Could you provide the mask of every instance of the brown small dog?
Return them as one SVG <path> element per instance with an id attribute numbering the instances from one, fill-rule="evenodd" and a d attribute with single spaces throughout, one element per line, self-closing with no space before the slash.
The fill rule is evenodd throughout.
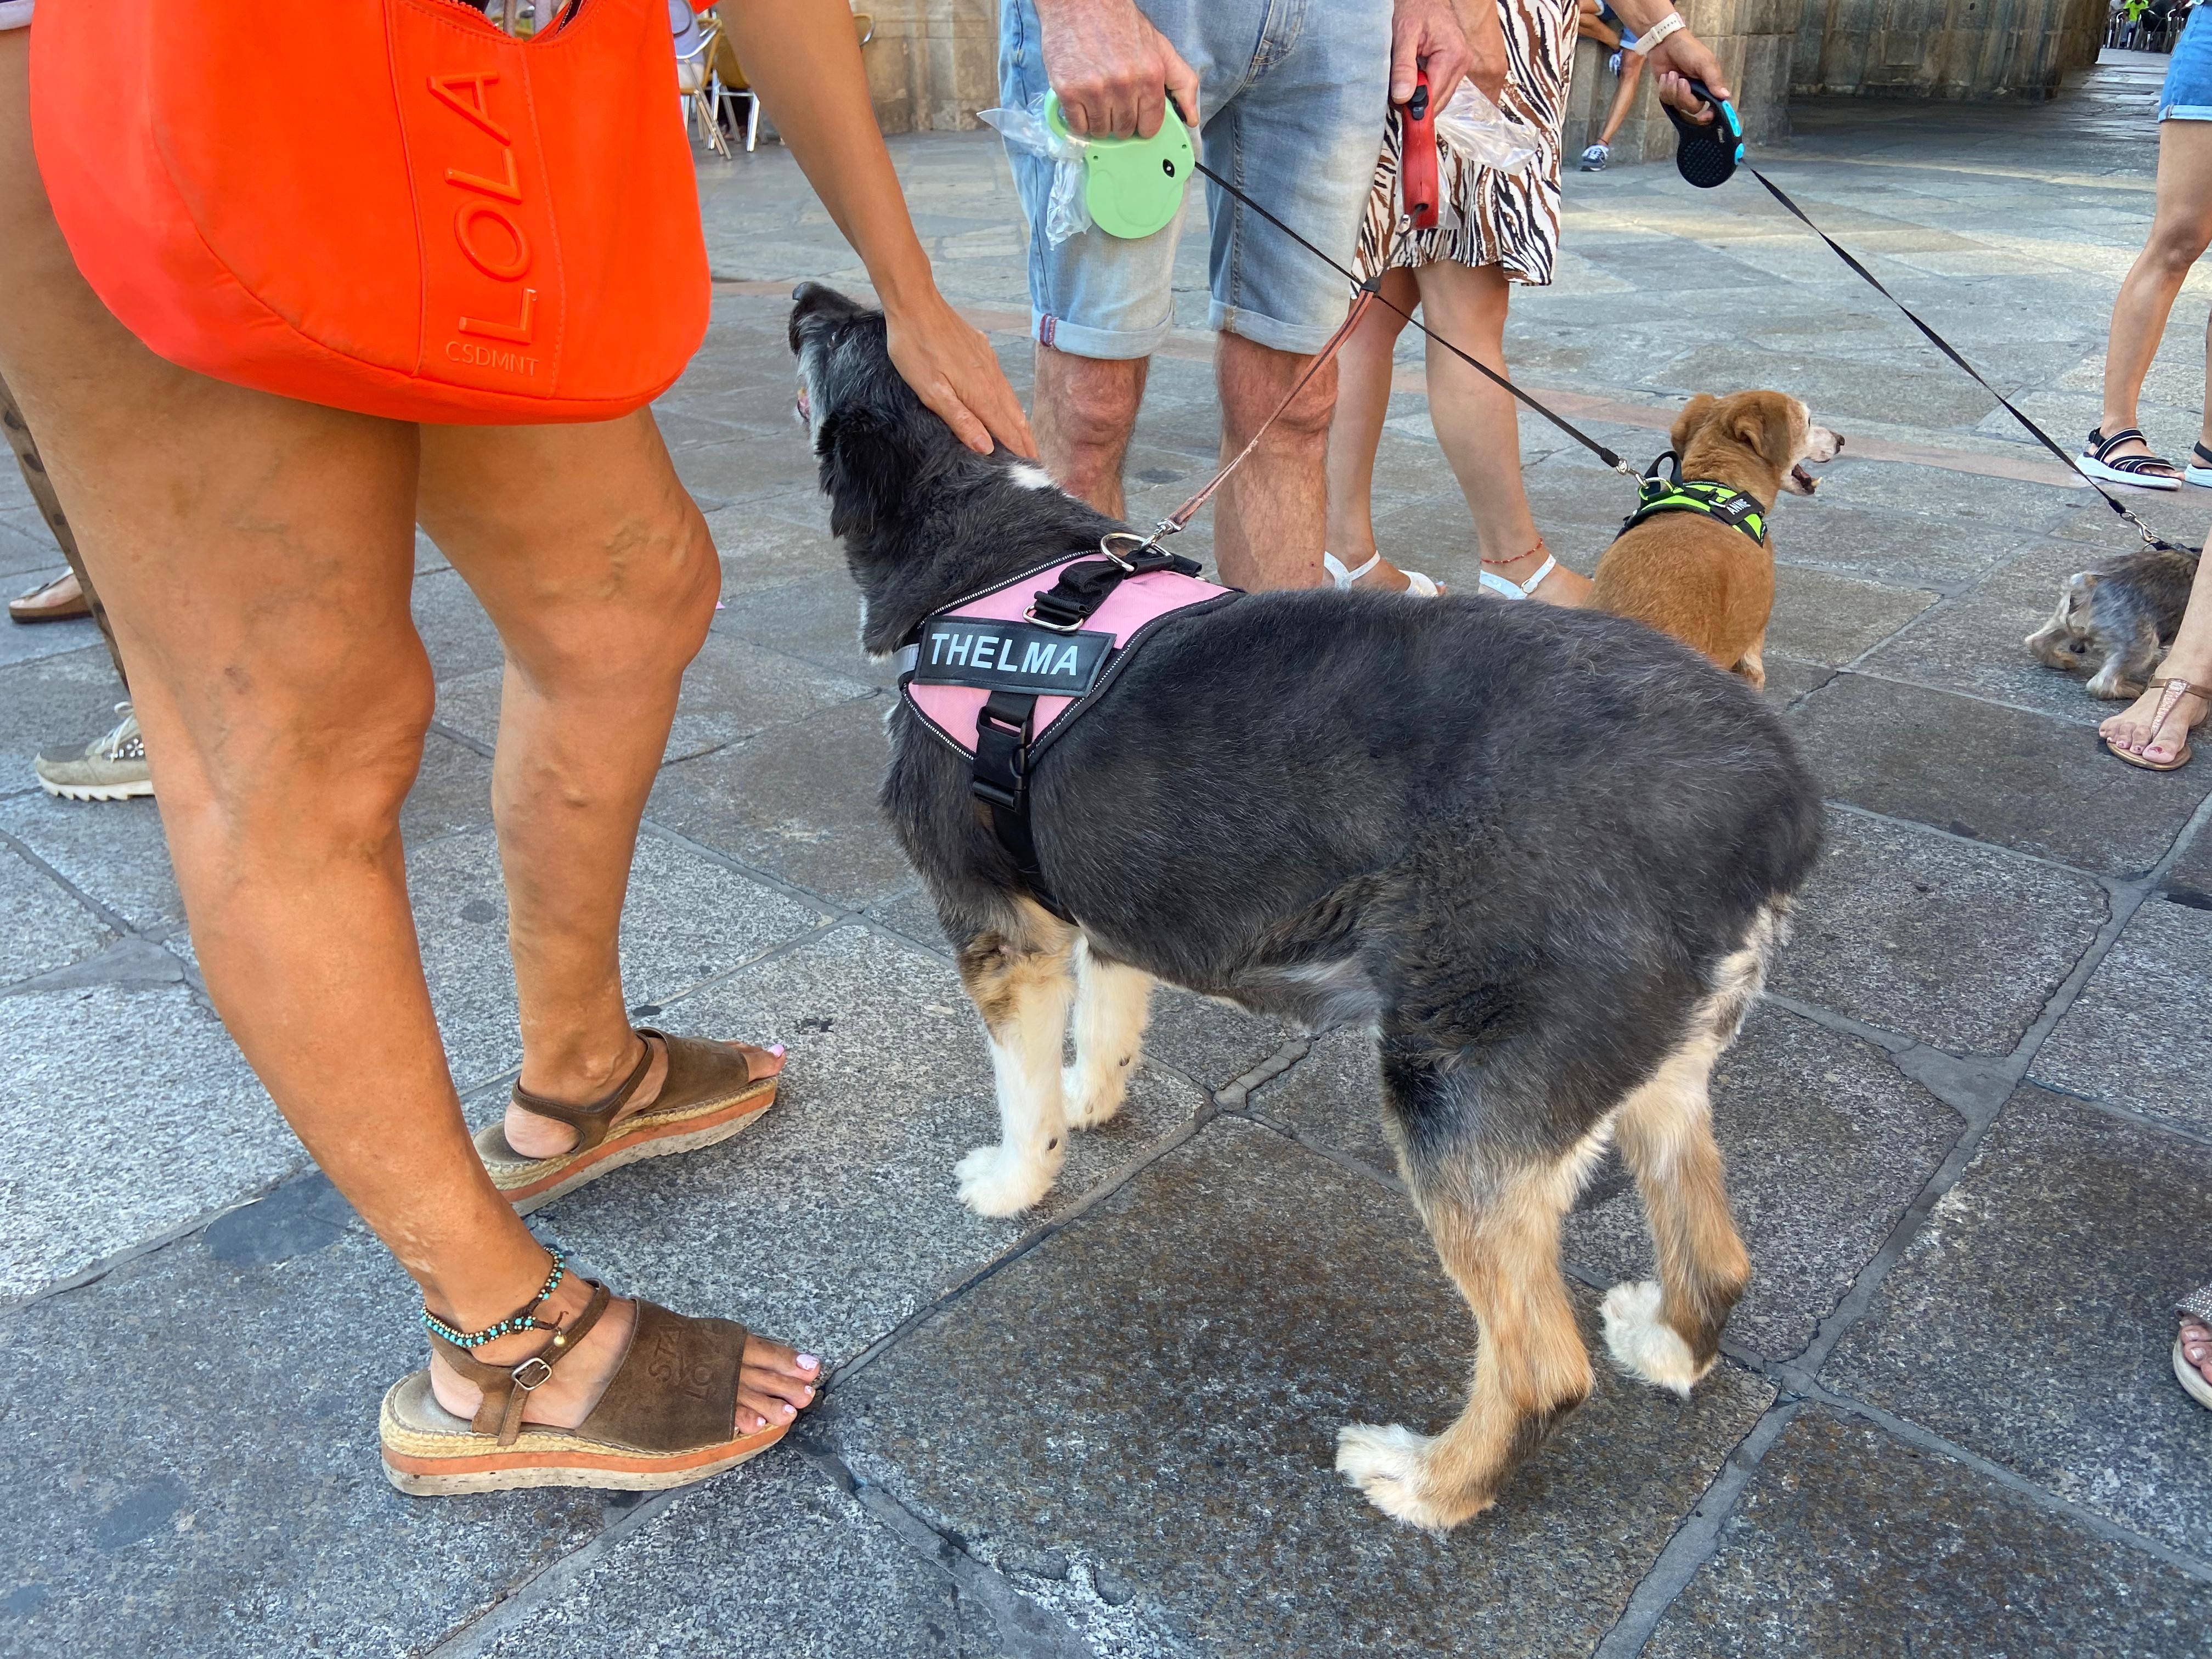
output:
<path id="1" fill-rule="evenodd" d="M 1771 525 L 1760 541 L 1723 518 L 1693 511 L 1670 511 L 1654 515 L 1625 531 L 1604 553 L 1595 574 L 1593 606 L 1643 622 L 1686 643 L 1719 665 L 1763 686 L 1763 641 L 1771 608 L 1774 580 Z M 1752 498 L 1765 523 L 1780 490 L 1809 496 L 1817 485 L 1801 463 L 1831 460 L 1844 446 L 1841 436 L 1811 423 L 1805 404 L 1778 392 L 1757 390 L 1718 398 L 1701 393 L 1690 401 L 1672 427 L 1669 443 L 1680 458 L 1680 477 L 1686 482 L 1720 483 Z"/>

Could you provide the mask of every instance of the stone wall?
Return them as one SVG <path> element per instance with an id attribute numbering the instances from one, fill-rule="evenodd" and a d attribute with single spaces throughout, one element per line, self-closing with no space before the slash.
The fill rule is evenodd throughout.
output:
<path id="1" fill-rule="evenodd" d="M 1881 95 L 1947 100 L 2020 99 L 2039 100 L 2056 95 L 2063 71 L 2094 62 L 2106 17 L 2103 0 L 1805 0 L 1794 57 L 1791 89 L 1802 94 Z"/>
<path id="2" fill-rule="evenodd" d="M 1824 0 L 1678 0 L 1678 8 L 1691 29 L 1714 51 L 1729 85 L 1750 144 L 1777 143 L 1788 133 L 1786 107 L 1802 7 L 1822 4 Z M 1597 136 L 1615 94 L 1618 81 L 1605 65 L 1609 54 L 1586 40 L 1577 48 L 1564 134 L 1564 167 L 1571 169 L 1582 149 Z M 1646 67 L 1629 115 L 1612 144 L 1616 164 L 1670 156 L 1676 146 L 1672 128 L 1653 91 L 1656 78 Z"/>
<path id="3" fill-rule="evenodd" d="M 873 13 L 875 36 L 864 51 L 878 122 L 886 132 L 974 128 L 976 111 L 996 104 L 997 0 L 856 0 L 855 9 Z"/>

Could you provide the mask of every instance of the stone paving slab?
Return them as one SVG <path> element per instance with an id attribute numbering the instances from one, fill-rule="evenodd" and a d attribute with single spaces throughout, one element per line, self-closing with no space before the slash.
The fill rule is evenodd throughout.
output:
<path id="1" fill-rule="evenodd" d="M 1828 814 L 1822 856 L 1793 916 L 1792 940 L 1778 957 L 1770 981 L 1773 989 L 1956 1053 L 2010 1054 L 2094 939 L 2111 913 L 2106 892 L 2088 877 L 1913 825 L 1833 809 Z"/>
<path id="2" fill-rule="evenodd" d="M 1462 1403 L 1474 1326 L 1403 1200 L 1252 1124 L 1227 1117 L 916 1331 L 849 1382 L 840 1380 L 812 1436 L 988 1562 L 1065 1562 L 1065 1577 L 1031 1577 L 1021 1587 L 1064 1613 L 1103 1652 L 1220 1655 L 1583 1652 L 1602 1634 L 1674 1525 L 1771 1396 L 1758 1380 L 1726 1367 L 1686 1406 L 1600 1370 L 1595 1393 L 1489 1512 L 1441 1539 L 1407 1529 L 1376 1512 L 1333 1472 L 1334 1429 L 1346 1420 L 1407 1419 L 1423 1429 L 1441 1426 Z"/>
<path id="3" fill-rule="evenodd" d="M 642 1659 L 643 1656 L 770 1655 L 781 1659 L 834 1659 L 855 1653 L 860 1632 L 874 1659 L 960 1659 L 1000 1652 L 989 1613 L 959 1594 L 951 1573 L 917 1555 L 788 1446 L 778 1446 L 747 1467 L 743 1478 L 715 1481 L 678 1498 L 671 1509 L 615 1543 L 562 1593 L 480 1650 L 487 1659 Z M 720 1564 L 709 1584 L 696 1578 L 701 1562 Z"/>
<path id="4" fill-rule="evenodd" d="M 8 939 L 7 954 L 0 962 L 0 989 L 86 959 L 106 949 L 118 936 L 93 913 L 64 893 L 47 874 L 8 848 L 0 847 L 0 934 Z"/>
<path id="5" fill-rule="evenodd" d="M 2100 1659 L 2174 1659 L 2212 1651 L 2201 1614 L 2204 1583 L 2154 1558 L 2097 1534 L 1939 1455 L 1900 1443 L 1877 1429 L 1824 1408 L 1808 1407 L 1784 1431 L 1723 1533 L 1721 1549 L 1668 1612 L 1643 1654 L 1655 1659 L 2012 1659 L 2021 1655 L 2099 1655 Z"/>
<path id="6" fill-rule="evenodd" d="M 0 665 L 31 660 L 102 644 L 97 625 L 88 617 L 77 620 L 22 624 L 10 621 L 0 628 Z M 27 580 L 21 585 L 26 591 L 37 584 Z"/>
<path id="7" fill-rule="evenodd" d="M 2124 876 L 2145 872 L 2166 851 L 2212 786 L 2212 774 L 2151 774 L 2113 764 L 2088 730 L 1977 700 L 1847 672 L 1793 709 L 1790 721 L 1805 756 L 1827 793 L 1869 809 L 2103 873 Z"/>
<path id="8" fill-rule="evenodd" d="M 2118 940 L 2035 1056 L 2034 1078 L 2069 1092 L 2106 1100 L 2206 1136 L 2212 1136 L 2212 1004 L 2205 994 L 2212 978 L 2212 913 L 2154 896 L 2136 911 Z"/>
<path id="9" fill-rule="evenodd" d="M 1877 1295 L 1866 1319 L 1844 1335 L 1822 1373 L 1823 1381 L 1915 1422 L 2094 1513 L 2200 1557 L 2212 1540 L 2212 1462 L 2205 1455 L 2212 1423 L 2172 1378 L 2168 1356 L 2174 1327 L 2160 1311 L 2207 1277 L 2206 1241 L 2212 1238 L 2212 1147 L 2167 1135 L 2032 1087 L 2017 1093 Z"/>
<path id="10" fill-rule="evenodd" d="M 374 1425 L 382 1390 L 422 1359 L 412 1291 L 389 1256 L 340 1212 L 335 1227 L 286 1227 L 301 1255 L 254 1248 L 250 1229 L 239 1229 L 223 1261 L 218 1240 L 194 1240 L 120 1267 L 100 1280 L 16 1312 L 0 1361 L 9 1431 L 0 1446 L 0 1529 L 9 1539 L 0 1650 L 24 1655 L 131 1653 L 157 1659 L 418 1655 L 487 1607 L 506 1588 L 581 1545 L 600 1528 L 612 1504 L 604 1495 L 555 1490 L 436 1500 L 408 1499 L 386 1485 L 378 1460 Z"/>
<path id="11" fill-rule="evenodd" d="M 131 987 L 100 985 L 0 996 L 0 1040 L 13 1056 L 11 1087 L 0 1095 L 0 1299 L 18 1298 L 129 1246 L 203 1217 L 300 1167 L 306 1158 L 218 1022 L 179 982 Z M 84 1110 L 88 1087 L 129 1110 Z"/>
<path id="12" fill-rule="evenodd" d="M 520 1063 L 513 968 L 507 952 L 507 908 L 493 834 L 488 830 L 445 838 L 417 851 L 409 860 L 409 879 L 430 991 L 456 1081 L 465 1091 Z M 623 918 L 621 962 L 626 994 L 634 1003 L 673 997 L 823 924 L 823 914 L 649 832 L 640 836 Z"/>
<path id="13" fill-rule="evenodd" d="M 125 697 L 105 647 L 97 644 L 0 668 L 0 698 L 11 717 L 0 724 L 0 770 L 11 789 L 30 785 L 34 758 L 42 748 L 86 744 L 103 735 L 117 723 L 112 707 Z"/>
<path id="14" fill-rule="evenodd" d="M 657 1009 L 653 1018 L 672 1030 L 757 1042 L 782 1038 L 791 1049 L 777 1104 L 744 1135 L 697 1154 L 635 1165 L 550 1205 L 541 1214 L 547 1231 L 669 1306 L 719 1309 L 838 1362 L 848 1358 L 990 1260 L 1190 1117 L 1203 1102 L 1193 1086 L 1148 1067 L 1120 1118 L 1103 1130 L 1071 1136 L 1067 1169 L 1042 1211 L 1004 1220 L 977 1217 L 957 1202 L 955 1165 L 971 1147 L 997 1139 L 996 1106 L 980 1024 L 947 963 L 859 925 L 850 926 Z"/>
<path id="15" fill-rule="evenodd" d="M 904 884 L 909 871 L 876 807 L 876 793 L 888 752 L 882 729 L 884 702 L 875 698 L 833 707 L 808 721 L 804 748 L 808 763 L 796 764 L 792 743 L 773 732 L 665 769 L 655 785 L 647 808 L 648 817 L 696 842 L 842 904 L 863 905 Z"/>

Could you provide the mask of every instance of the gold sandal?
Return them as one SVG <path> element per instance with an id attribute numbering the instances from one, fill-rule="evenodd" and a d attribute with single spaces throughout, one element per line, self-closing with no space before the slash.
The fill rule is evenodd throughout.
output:
<path id="1" fill-rule="evenodd" d="M 2156 740 L 2183 696 L 2195 696 L 2212 706 L 2212 689 L 2198 686 L 2178 677 L 2152 680 L 2150 689 L 2163 690 L 2145 746 Z M 2157 772 L 2174 771 L 2187 764 L 2193 756 L 2193 748 L 2185 737 L 2180 752 L 2169 762 L 2156 762 L 2118 747 L 2100 736 L 2100 740 L 2115 757 L 2132 766 Z"/>
<path id="2" fill-rule="evenodd" d="M 501 1121 L 487 1126 L 473 1138 L 492 1180 L 520 1214 L 527 1215 L 554 1199 L 628 1164 L 704 1147 L 732 1137 L 749 1126 L 774 1103 L 780 1073 L 755 1079 L 743 1052 L 725 1044 L 666 1034 L 653 1028 L 635 1028 L 646 1048 L 636 1066 L 617 1088 L 598 1102 L 579 1106 L 549 1100 L 514 1085 L 511 1100 L 527 1112 L 567 1124 L 577 1131 L 577 1144 L 562 1153 L 542 1158 L 527 1158 L 509 1146 Z M 653 1042 L 663 1044 L 667 1058 L 666 1078 L 652 1105 L 617 1126 L 615 1117 L 642 1083 L 651 1065 Z"/>
<path id="3" fill-rule="evenodd" d="M 558 1249 L 544 1287 L 529 1306 L 483 1333 L 462 1334 L 423 1313 L 439 1356 L 483 1391 L 482 1404 L 466 1423 L 438 1405 L 427 1369 L 404 1378 L 386 1394 L 380 1413 L 380 1437 L 385 1473 L 394 1487 L 411 1495 L 451 1495 L 550 1486 L 646 1492 L 686 1485 L 740 1464 L 775 1444 L 793 1425 L 787 1421 L 742 1435 L 733 1433 L 739 1375 L 749 1333 L 732 1321 L 684 1316 L 640 1299 L 629 1345 L 599 1402 L 575 1430 L 521 1423 L 526 1401 L 599 1320 L 613 1298 L 596 1282 L 583 1313 L 564 1325 L 549 1326 L 534 1316 L 564 1273 Z M 477 1361 L 469 1350 L 496 1336 L 532 1328 L 552 1332 L 538 1352 L 510 1367 Z"/>

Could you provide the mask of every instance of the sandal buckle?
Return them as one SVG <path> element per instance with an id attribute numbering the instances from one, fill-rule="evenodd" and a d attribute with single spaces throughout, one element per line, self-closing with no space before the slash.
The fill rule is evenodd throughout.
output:
<path id="1" fill-rule="evenodd" d="M 512 1368 L 511 1376 L 514 1386 L 527 1393 L 542 1385 L 553 1376 L 553 1367 L 542 1358 L 533 1357 Z"/>

